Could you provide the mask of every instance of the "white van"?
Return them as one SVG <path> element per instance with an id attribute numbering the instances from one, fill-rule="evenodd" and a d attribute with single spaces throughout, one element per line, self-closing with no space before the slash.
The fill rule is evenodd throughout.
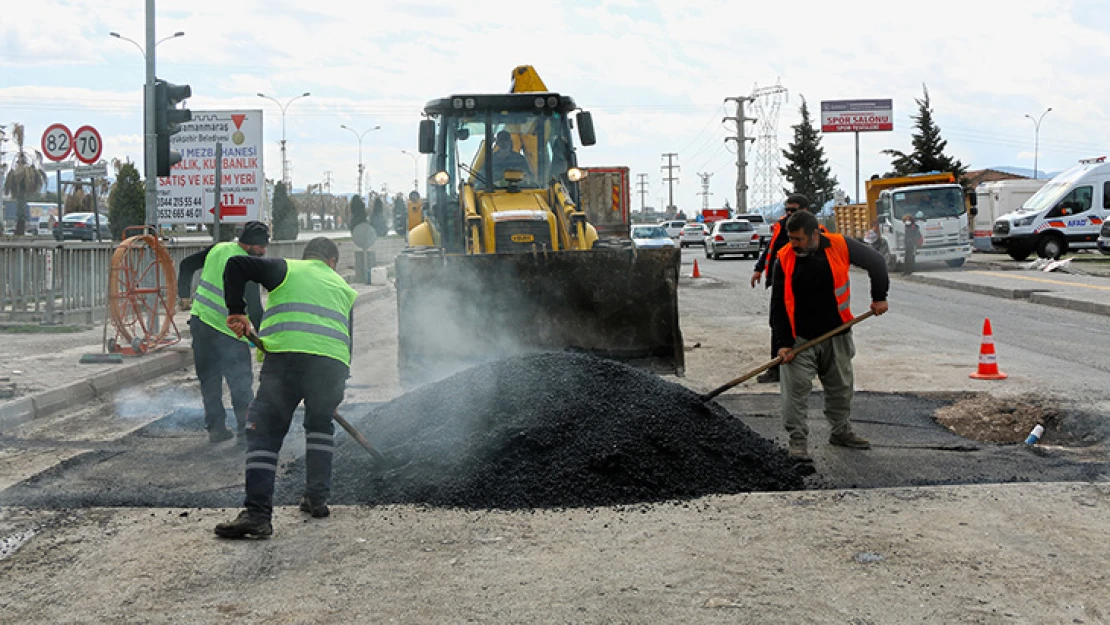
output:
<path id="1" fill-rule="evenodd" d="M 991 241 L 994 247 L 1002 249 L 1016 260 L 1024 260 L 1035 251 L 1042 258 L 1058 258 L 1070 250 L 1095 249 L 1103 222 L 1110 216 L 1110 163 L 1106 163 L 1106 156 L 1093 159 L 1082 159 L 1080 164 L 1060 174 L 1048 182 L 1017 211 L 998 217 L 993 226 Z"/>
<path id="2" fill-rule="evenodd" d="M 1010 179 L 979 183 L 975 191 L 978 198 L 977 205 L 977 213 L 973 219 L 973 249 L 980 251 L 990 251 L 992 247 L 991 241 L 993 224 L 1001 216 L 1017 210 L 1049 181 L 1042 179 Z"/>

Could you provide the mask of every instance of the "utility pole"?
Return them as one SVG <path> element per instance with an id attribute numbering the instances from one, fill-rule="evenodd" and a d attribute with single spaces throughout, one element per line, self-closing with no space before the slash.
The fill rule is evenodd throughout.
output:
<path id="1" fill-rule="evenodd" d="M 667 164 L 660 167 L 664 174 L 663 180 L 668 186 L 668 196 L 669 200 L 666 209 L 667 213 L 673 218 L 676 213 L 673 197 L 673 186 L 679 179 L 673 175 L 674 170 L 680 170 L 680 166 L 674 164 L 674 159 L 678 157 L 677 153 L 664 153 L 661 157 L 667 160 Z"/>
<path id="2" fill-rule="evenodd" d="M 713 194 L 709 192 L 710 179 L 713 175 L 713 173 L 697 173 L 701 181 L 702 190 L 698 195 L 702 196 L 702 207 L 703 211 L 709 208 L 709 197 Z"/>
<path id="3" fill-rule="evenodd" d="M 744 110 L 745 103 L 754 100 L 750 97 L 740 96 L 725 99 L 726 103 L 731 101 L 737 104 L 737 114 L 732 117 L 725 117 L 723 121 L 733 121 L 736 125 L 736 137 L 726 137 L 725 141 L 735 141 L 737 145 L 737 168 L 736 191 L 737 213 L 743 214 L 748 212 L 747 203 L 747 167 L 746 152 L 747 142 L 754 142 L 755 138 L 746 136 L 746 121 L 756 122 L 756 118 L 746 117 Z"/>
<path id="4" fill-rule="evenodd" d="M 641 212 L 644 212 L 646 203 L 646 196 L 648 192 L 648 181 L 647 183 L 648 174 L 644 173 L 637 174 L 637 191 L 641 198 Z"/>

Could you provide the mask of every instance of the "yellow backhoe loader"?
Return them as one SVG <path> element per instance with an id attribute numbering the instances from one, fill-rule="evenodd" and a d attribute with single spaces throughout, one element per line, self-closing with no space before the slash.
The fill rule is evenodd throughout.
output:
<path id="1" fill-rule="evenodd" d="M 595 144 L 592 117 L 567 96 L 548 91 L 530 65 L 514 69 L 512 94 L 460 94 L 427 102 L 420 128 L 419 151 L 430 156 L 428 186 L 422 222 L 408 231 L 408 247 L 396 260 L 399 337 L 399 376 L 405 388 L 433 380 L 480 362 L 527 351 L 568 349 L 618 359 L 659 372 L 683 374 L 684 360 L 677 305 L 679 250 L 638 250 L 627 241 L 600 240 L 579 204 L 578 184 L 585 172 L 578 168 L 571 130 L 575 120 L 581 145 Z"/>

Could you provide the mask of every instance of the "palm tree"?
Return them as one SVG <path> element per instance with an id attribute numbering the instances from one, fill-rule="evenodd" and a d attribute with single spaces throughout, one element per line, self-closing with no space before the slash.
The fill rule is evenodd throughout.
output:
<path id="1" fill-rule="evenodd" d="M 4 180 L 4 191 L 15 199 L 17 204 L 17 217 L 14 235 L 19 236 L 24 235 L 28 218 L 28 198 L 45 187 L 47 180 L 46 174 L 42 168 L 42 155 L 37 151 L 33 151 L 29 154 L 24 148 L 24 128 L 22 124 L 16 123 L 13 127 L 12 135 L 17 147 L 11 170 Z"/>

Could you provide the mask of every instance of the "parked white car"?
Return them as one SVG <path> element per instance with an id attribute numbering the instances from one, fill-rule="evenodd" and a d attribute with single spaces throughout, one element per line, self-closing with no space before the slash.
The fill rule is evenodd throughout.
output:
<path id="1" fill-rule="evenodd" d="M 752 223 L 746 220 L 739 219 L 716 221 L 710 233 L 705 239 L 705 257 L 717 260 L 726 255 L 737 255 L 754 258 L 758 257 L 761 249 L 761 236 Z"/>
<path id="2" fill-rule="evenodd" d="M 709 235 L 709 230 L 704 224 L 697 223 L 684 226 L 680 234 L 679 243 L 682 248 L 692 245 L 705 246 L 705 237 Z"/>

